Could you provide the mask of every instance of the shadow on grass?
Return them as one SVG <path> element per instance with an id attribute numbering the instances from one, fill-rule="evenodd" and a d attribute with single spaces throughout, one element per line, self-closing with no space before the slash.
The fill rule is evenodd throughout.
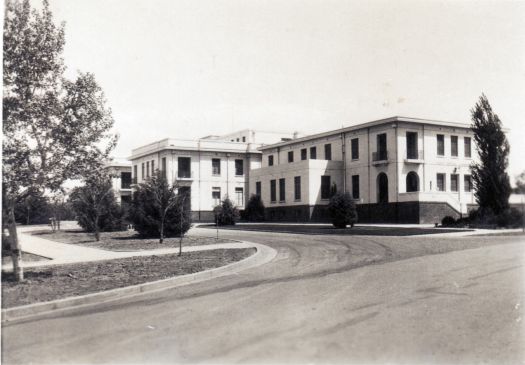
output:
<path id="1" fill-rule="evenodd" d="M 28 281 L 33 280 L 39 280 L 51 277 L 53 276 L 53 274 L 52 270 L 38 271 L 33 271 L 25 270 L 24 273 L 24 279 Z M 16 283 L 15 277 L 13 272 L 3 272 L 1 282 L 4 283 Z"/>

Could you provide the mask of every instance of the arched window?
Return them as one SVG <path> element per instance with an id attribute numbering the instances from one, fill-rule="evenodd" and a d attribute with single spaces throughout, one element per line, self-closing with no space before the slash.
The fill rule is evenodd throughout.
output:
<path id="1" fill-rule="evenodd" d="M 406 181 L 406 192 L 415 192 L 419 191 L 419 178 L 416 172 L 412 171 L 407 174 Z"/>
<path id="2" fill-rule="evenodd" d="M 388 201 L 388 178 L 386 174 L 382 172 L 377 177 L 377 199 L 378 203 L 387 203 Z"/>

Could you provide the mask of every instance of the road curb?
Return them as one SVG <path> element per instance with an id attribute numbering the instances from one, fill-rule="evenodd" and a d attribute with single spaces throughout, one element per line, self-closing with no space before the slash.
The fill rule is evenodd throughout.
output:
<path id="1" fill-rule="evenodd" d="M 277 251 L 274 249 L 265 245 L 242 241 L 247 246 L 256 249 L 256 253 L 242 260 L 220 267 L 199 272 L 156 281 L 79 296 L 65 298 L 52 301 L 21 306 L 12 308 L 2 309 L 2 323 L 9 323 L 67 310 L 81 308 L 87 306 L 108 302 L 147 293 L 159 291 L 190 284 L 228 275 L 259 266 L 269 262 L 276 256 Z"/>

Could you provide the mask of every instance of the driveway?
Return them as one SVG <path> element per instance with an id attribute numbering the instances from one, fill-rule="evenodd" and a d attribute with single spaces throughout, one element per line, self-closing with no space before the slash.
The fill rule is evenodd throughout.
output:
<path id="1" fill-rule="evenodd" d="M 385 363 L 475 363 L 514 364 L 523 362 L 524 275 L 525 249 L 522 237 L 480 237 L 446 238 L 300 235 L 273 233 L 221 231 L 222 238 L 242 239 L 271 246 L 279 251 L 277 257 L 269 264 L 234 275 L 117 302 L 76 310 L 68 314 L 3 326 L 2 353 L 4 363 L 165 363 L 169 362 L 256 363 Z M 210 235 L 203 227 L 195 232 Z"/>

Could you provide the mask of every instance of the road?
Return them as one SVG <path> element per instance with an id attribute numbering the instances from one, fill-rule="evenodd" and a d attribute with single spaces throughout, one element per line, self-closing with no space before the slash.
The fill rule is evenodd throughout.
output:
<path id="1" fill-rule="evenodd" d="M 58 315 L 3 326 L 2 343 L 3 364 L 26 363 L 207 363 L 475 363 L 511 364 L 524 363 L 524 277 L 525 249 L 522 237 L 417 238 L 413 237 L 323 236 L 230 231 L 221 233 L 222 237 L 239 238 L 270 245 L 279 251 L 271 263 L 230 276 Z M 431 255 L 427 254 L 469 247 L 473 248 Z M 201 228 L 199 233 L 210 234 Z"/>

